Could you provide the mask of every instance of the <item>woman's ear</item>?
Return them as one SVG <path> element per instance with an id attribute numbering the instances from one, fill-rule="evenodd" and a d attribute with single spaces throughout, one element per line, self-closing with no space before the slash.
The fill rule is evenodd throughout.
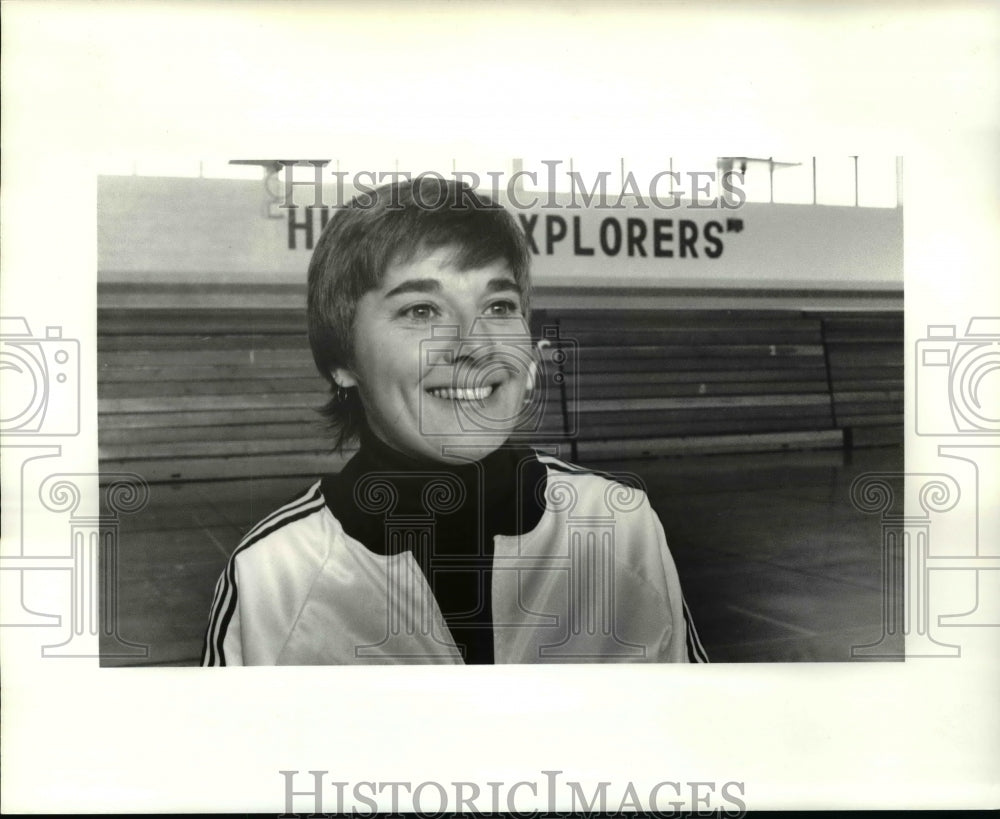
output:
<path id="1" fill-rule="evenodd" d="M 357 386 L 357 380 L 353 373 L 345 368 L 339 367 L 333 369 L 331 374 L 338 387 L 345 388 L 351 388 Z"/>
<path id="2" fill-rule="evenodd" d="M 531 393 L 535 386 L 537 380 L 544 349 L 550 346 L 550 341 L 547 339 L 542 339 L 535 343 L 532 349 L 533 355 L 527 369 L 527 378 L 526 393 Z"/>
<path id="3" fill-rule="evenodd" d="M 526 392 L 530 393 L 534 388 L 537 377 L 538 376 L 539 366 L 537 362 L 533 360 L 529 364 L 527 369 Z"/>

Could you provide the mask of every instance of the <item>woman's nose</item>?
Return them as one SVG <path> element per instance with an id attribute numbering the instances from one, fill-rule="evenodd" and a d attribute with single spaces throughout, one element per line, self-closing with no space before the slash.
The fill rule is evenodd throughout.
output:
<path id="1" fill-rule="evenodd" d="M 456 315 L 451 323 L 434 326 L 433 337 L 427 363 L 437 366 L 449 366 L 468 365 L 502 353 L 508 357 L 517 356 L 520 348 L 530 348 L 530 331 L 522 317 L 490 317 L 471 311 Z"/>
<path id="2" fill-rule="evenodd" d="M 454 316 L 455 324 L 451 331 L 455 340 L 455 355 L 459 358 L 469 358 L 478 356 L 481 350 L 488 348 L 496 342 L 496 328 L 491 325 L 490 321 L 482 316 L 475 309 L 471 308 L 456 311 Z"/>
<path id="3" fill-rule="evenodd" d="M 483 321 L 480 317 L 470 316 L 460 318 L 456 317 L 451 323 L 437 325 L 432 328 L 432 338 L 425 342 L 426 346 L 425 363 L 430 366 L 445 367 L 467 366 L 489 356 L 496 347 L 502 344 L 502 339 L 489 321 Z"/>
<path id="4" fill-rule="evenodd" d="M 530 332 L 524 320 L 519 317 L 501 317 L 495 318 L 479 316 L 471 322 L 463 334 L 458 353 L 459 358 L 474 362 L 480 362 L 486 359 L 501 357 L 512 362 L 526 356 L 530 357 L 531 343 Z"/>

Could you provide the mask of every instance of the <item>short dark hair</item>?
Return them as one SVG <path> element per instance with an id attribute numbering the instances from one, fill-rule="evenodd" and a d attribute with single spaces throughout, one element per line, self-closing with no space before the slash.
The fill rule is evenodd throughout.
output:
<path id="1" fill-rule="evenodd" d="M 417 255 L 441 248 L 455 248 L 454 264 L 459 271 L 482 267 L 501 259 L 507 262 L 521 291 L 522 308 L 527 319 L 530 307 L 530 257 L 523 231 L 508 210 L 463 183 L 436 176 L 423 175 L 411 181 L 395 183 L 361 193 L 333 215 L 319 239 L 309 264 L 307 315 L 309 340 L 316 366 L 331 387 L 332 397 L 321 410 L 333 433 L 337 452 L 362 433 L 365 423 L 364 411 L 356 389 L 348 390 L 346 396 L 338 390 L 331 371 L 353 363 L 352 331 L 358 302 L 364 294 L 379 287 L 389 265 L 411 262 Z"/>

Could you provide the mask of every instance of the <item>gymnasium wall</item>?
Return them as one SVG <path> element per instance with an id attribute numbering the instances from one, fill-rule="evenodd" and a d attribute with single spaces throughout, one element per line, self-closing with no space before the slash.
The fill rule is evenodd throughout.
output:
<path id="1" fill-rule="evenodd" d="M 902 309 L 902 209 L 746 203 L 737 208 L 692 207 L 689 201 L 669 210 L 646 201 L 605 208 L 573 206 L 567 195 L 551 197 L 522 194 L 520 202 L 538 199 L 531 207 L 512 207 L 531 241 L 538 304 L 545 306 L 727 307 L 737 305 L 762 307 L 869 309 Z M 220 303 L 236 291 L 245 302 L 271 303 L 301 291 L 312 245 L 317 239 L 329 212 L 318 209 L 281 210 L 260 181 L 124 176 L 107 176 L 98 180 L 98 277 L 105 299 L 124 306 L 139 292 L 180 306 L 211 306 L 211 288 L 221 288 Z M 338 192 L 325 190 L 322 201 L 333 205 Z M 313 190 L 296 190 L 300 200 L 312 201 Z M 197 282 L 200 288 L 176 287 Z"/>

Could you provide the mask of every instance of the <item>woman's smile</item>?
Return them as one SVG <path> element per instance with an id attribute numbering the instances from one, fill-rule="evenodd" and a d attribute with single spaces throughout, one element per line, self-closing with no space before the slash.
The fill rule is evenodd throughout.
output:
<path id="1" fill-rule="evenodd" d="M 339 385 L 358 388 L 370 429 L 386 443 L 405 454 L 447 461 L 479 459 L 503 444 L 519 422 L 530 373 L 532 349 L 529 330 L 521 309 L 521 292 L 505 260 L 470 270 L 459 270 L 452 265 L 453 252 L 443 248 L 414 260 L 389 266 L 380 287 L 365 294 L 359 301 L 354 325 L 354 361 L 350 368 L 338 368 L 334 374 Z"/>
<path id="2" fill-rule="evenodd" d="M 433 388 L 426 391 L 432 396 L 436 398 L 451 401 L 483 401 L 488 398 L 493 394 L 495 388 L 492 386 L 486 386 L 477 388 Z"/>

